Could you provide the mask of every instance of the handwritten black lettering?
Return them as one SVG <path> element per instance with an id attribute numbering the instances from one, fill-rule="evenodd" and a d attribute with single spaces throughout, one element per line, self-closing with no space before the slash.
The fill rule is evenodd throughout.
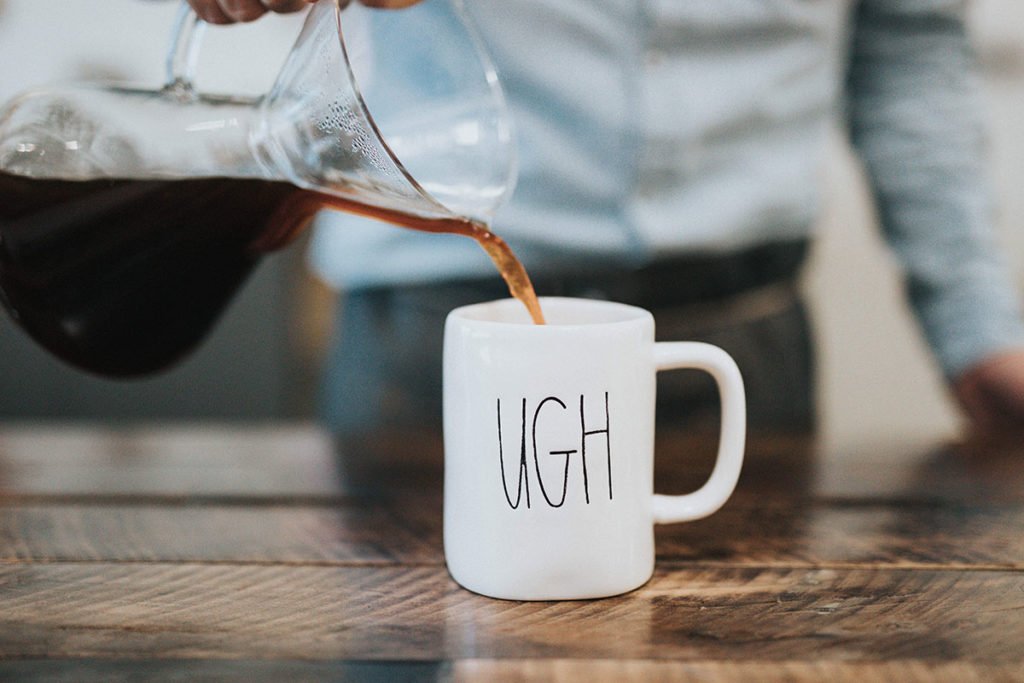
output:
<path id="1" fill-rule="evenodd" d="M 533 412 L 532 422 L 530 426 L 534 468 L 538 484 L 545 502 L 552 508 L 559 508 L 565 505 L 568 496 L 571 459 L 574 454 L 580 453 L 583 495 L 586 504 L 591 505 L 590 487 L 590 477 L 587 446 L 589 437 L 604 435 L 608 484 L 608 499 L 613 501 L 612 466 L 612 455 L 611 451 L 609 394 L 606 390 L 604 394 L 604 406 L 605 420 L 602 428 L 588 428 L 586 417 L 586 395 L 579 394 L 579 431 L 572 430 L 581 445 L 579 449 L 551 449 L 546 455 L 565 458 L 555 471 L 560 473 L 562 478 L 561 495 L 556 501 L 550 494 L 557 492 L 557 486 L 551 487 L 555 482 L 550 479 L 553 472 L 546 466 L 542 467 L 538 442 L 538 424 L 542 412 L 551 404 L 555 404 L 563 410 L 567 410 L 567 405 L 558 396 L 547 396 L 539 402 Z M 497 401 L 497 422 L 499 463 L 503 490 L 507 503 L 514 510 L 519 508 L 525 492 L 526 508 L 531 508 L 530 478 L 527 457 L 527 398 L 522 398 L 520 425 L 520 450 L 518 466 L 516 492 L 514 499 L 510 492 L 504 457 L 503 429 L 500 397 Z M 545 479 L 544 471 L 548 473 L 549 479 Z"/>
<path id="2" fill-rule="evenodd" d="M 515 503 L 513 503 L 508 490 L 503 456 L 501 410 L 501 399 L 497 398 L 497 418 L 499 455 L 502 483 L 506 499 L 512 509 L 517 509 L 520 504 L 524 489 L 526 494 L 526 507 L 530 509 L 530 498 L 527 461 L 526 454 L 526 435 L 525 431 L 526 417 L 526 398 L 522 402 L 522 418 L 521 443 L 518 473 L 517 493 Z"/>
<path id="3" fill-rule="evenodd" d="M 608 392 L 604 392 L 605 422 L 604 429 L 587 430 L 584 409 L 584 397 L 581 393 L 580 400 L 580 416 L 582 437 L 581 438 L 581 457 L 583 461 L 584 471 L 585 490 L 588 490 L 586 483 L 587 470 L 586 465 L 586 443 L 587 437 L 599 434 L 604 434 L 605 438 L 607 453 L 607 467 L 609 500 L 613 500 L 610 432 L 610 420 L 609 411 Z M 586 499 L 589 504 L 589 492 Z"/>
<path id="4" fill-rule="evenodd" d="M 532 429 L 533 453 L 538 483 L 541 489 L 542 494 L 549 506 L 557 508 L 564 504 L 567 493 L 569 461 L 569 456 L 573 451 L 550 451 L 551 455 L 564 454 L 565 458 L 563 477 L 562 495 L 557 503 L 552 502 L 545 486 L 538 457 L 537 438 L 537 422 L 543 407 L 549 402 L 556 402 L 563 410 L 568 407 L 557 397 L 549 396 L 542 400 L 538 405 L 534 413 Z"/>

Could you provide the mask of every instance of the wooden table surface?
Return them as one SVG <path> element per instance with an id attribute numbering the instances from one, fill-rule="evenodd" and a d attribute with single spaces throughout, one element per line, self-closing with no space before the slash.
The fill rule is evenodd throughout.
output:
<path id="1" fill-rule="evenodd" d="M 657 528 L 657 572 L 648 585 L 628 595 L 597 601 L 523 603 L 489 600 L 460 589 L 445 572 L 441 539 L 441 443 L 437 434 L 411 433 L 337 442 L 306 425 L 109 428 L 43 424 L 0 428 L 0 680 L 92 681 L 181 680 L 331 680 L 784 681 L 1024 681 L 1024 445 L 979 446 L 894 443 L 827 453 L 803 436 L 752 435 L 738 491 L 724 509 L 704 521 Z M 708 472 L 715 438 L 662 431 L 657 450 L 658 491 L 679 493 L 696 488 Z"/>

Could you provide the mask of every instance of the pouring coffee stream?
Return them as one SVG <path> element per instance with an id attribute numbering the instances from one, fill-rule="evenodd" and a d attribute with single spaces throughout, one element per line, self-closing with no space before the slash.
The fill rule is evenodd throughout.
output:
<path id="1" fill-rule="evenodd" d="M 113 377 L 147 374 L 170 366 L 198 345 L 264 254 L 289 244 L 321 208 L 338 209 L 418 230 L 461 234 L 475 239 L 494 261 L 513 294 L 525 303 L 535 322 L 543 321 L 529 278 L 509 247 L 482 222 L 466 216 L 489 216 L 510 192 L 514 167 L 507 113 L 497 81 L 462 12 L 461 1 L 422 3 L 420 20 L 461 28 L 467 49 L 480 59 L 481 79 L 467 85 L 465 57 L 450 53 L 457 64 L 441 65 L 452 72 L 428 84 L 434 100 L 409 93 L 378 120 L 371 118 L 341 34 L 341 11 L 334 0 L 321 0 L 313 8 L 272 92 L 258 101 L 198 94 L 191 85 L 201 24 L 183 12 L 169 60 L 169 84 L 161 91 L 80 86 L 22 96 L 0 114 L 0 297 L 19 324 L 41 345 L 76 366 Z M 377 80 L 386 86 L 390 69 L 375 65 Z M 403 116 L 411 96 L 416 96 L 415 117 Z M 381 129 L 400 131 L 386 144 Z M 383 13 L 388 21 L 415 10 Z"/>

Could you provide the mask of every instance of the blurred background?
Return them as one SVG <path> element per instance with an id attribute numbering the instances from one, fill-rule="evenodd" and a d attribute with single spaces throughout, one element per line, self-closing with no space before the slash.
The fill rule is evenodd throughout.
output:
<path id="1" fill-rule="evenodd" d="M 313 417 L 320 362 L 329 337 L 334 304 L 332 294 L 314 280 L 304 268 L 304 243 L 267 258 L 203 347 L 179 368 L 155 379 L 125 383 L 92 378 L 65 367 L 34 346 L 5 315 L 0 317 L 0 420 L 67 419 L 115 421 L 146 421 L 190 418 L 251 420 Z M 804 284 L 812 305 L 820 354 L 819 395 L 823 441 L 836 444 L 862 444 L 890 438 L 931 438 L 955 435 L 962 424 L 900 295 L 898 274 L 878 236 L 872 204 L 840 131 L 834 132 L 825 181 L 827 205 Z M 57 3 L 34 0 L 0 0 L 0 103 L 29 87 L 61 81 L 108 79 L 127 80 L 158 87 L 162 80 L 164 55 L 177 3 L 152 0 L 95 0 Z M 981 62 L 991 131 L 990 171 L 997 194 L 999 234 L 1024 293 L 1024 130 L 1024 4 L 1017 0 L 976 0 L 970 4 L 971 30 Z M 233 29 L 209 31 L 201 61 L 198 87 L 211 91 L 257 95 L 269 88 L 301 25 L 301 16 L 287 16 Z"/>

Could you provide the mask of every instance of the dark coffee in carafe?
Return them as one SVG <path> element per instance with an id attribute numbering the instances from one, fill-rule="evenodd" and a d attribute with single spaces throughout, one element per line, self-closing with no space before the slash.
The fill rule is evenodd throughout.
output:
<path id="1" fill-rule="evenodd" d="M 35 179 L 0 173 L 0 297 L 15 320 L 42 346 L 73 365 L 98 374 L 123 377 L 143 375 L 166 369 L 196 348 L 247 277 L 266 253 L 285 245 L 301 232 L 318 209 L 329 207 L 360 213 L 412 229 L 462 234 L 476 239 L 493 259 L 515 295 L 528 307 L 535 322 L 544 322 L 529 278 L 506 244 L 480 223 L 458 219 L 429 219 L 374 208 L 296 187 L 286 182 L 235 178 L 202 178 L 175 180 L 67 180 Z"/>

